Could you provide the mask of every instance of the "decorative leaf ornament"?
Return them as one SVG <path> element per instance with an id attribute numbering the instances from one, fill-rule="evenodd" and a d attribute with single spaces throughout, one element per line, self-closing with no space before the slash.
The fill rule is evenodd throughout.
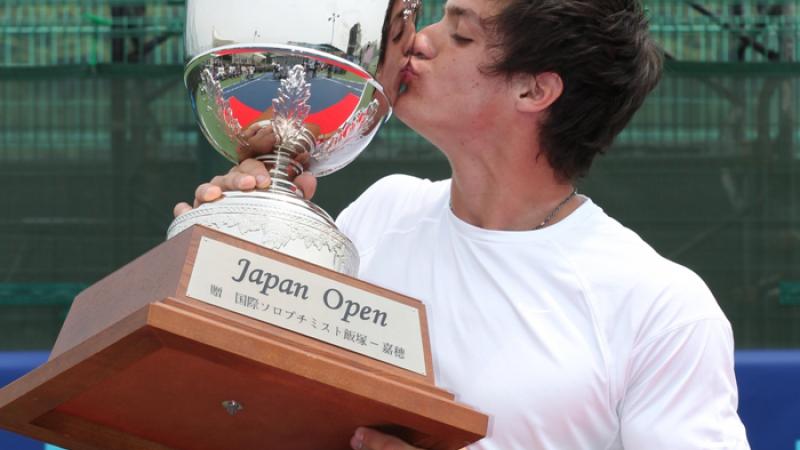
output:
<path id="1" fill-rule="evenodd" d="M 281 81 L 281 85 L 273 102 L 274 112 L 273 126 L 280 143 L 293 142 L 303 129 L 303 124 L 308 116 L 310 109 L 308 102 L 311 94 L 310 85 L 305 79 L 305 68 L 301 65 L 296 65 L 290 69 L 289 76 Z"/>
<path id="2" fill-rule="evenodd" d="M 219 121 L 223 124 L 227 136 L 233 140 L 240 141 L 240 136 L 242 129 L 241 125 L 235 115 L 228 99 L 224 99 L 223 90 L 221 84 L 213 75 L 210 68 L 205 68 L 201 74 L 202 83 L 201 86 L 201 92 L 206 94 L 207 98 L 212 101 L 214 106 L 210 104 L 206 106 L 209 111 L 213 111 Z"/>
<path id="3" fill-rule="evenodd" d="M 373 100 L 367 107 L 361 110 L 342 125 L 333 136 L 324 141 L 321 145 L 317 147 L 317 151 L 314 156 L 317 160 L 322 161 L 327 159 L 334 153 L 336 149 L 346 147 L 359 140 L 365 139 L 370 131 L 375 127 L 374 122 L 379 108 L 379 104 L 377 100 Z"/>
<path id="4" fill-rule="evenodd" d="M 422 0 L 403 0 L 404 5 L 403 14 L 403 20 L 407 21 L 411 15 L 418 11 L 422 4 Z"/>

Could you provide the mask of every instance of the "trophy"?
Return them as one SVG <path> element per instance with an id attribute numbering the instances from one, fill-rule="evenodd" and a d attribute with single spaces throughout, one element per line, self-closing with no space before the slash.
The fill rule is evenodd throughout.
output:
<path id="1" fill-rule="evenodd" d="M 408 53 L 399 48 L 414 31 L 404 29 L 413 26 L 420 0 L 340 0 L 321 4 L 315 0 L 284 2 L 189 0 L 187 4 L 186 49 L 190 59 L 185 70 L 185 83 L 189 91 L 194 112 L 203 134 L 217 151 L 234 164 L 254 153 L 268 167 L 272 182 L 268 189 L 248 192 L 226 192 L 223 199 L 202 206 L 175 219 L 168 231 L 168 239 L 194 224 L 200 224 L 353 277 L 358 272 L 358 256 L 352 242 L 337 229 L 331 216 L 304 197 L 292 179 L 307 169 L 318 177 L 338 171 L 352 161 L 368 144 L 391 112 L 390 100 Z M 393 85 L 382 86 L 384 79 Z"/>

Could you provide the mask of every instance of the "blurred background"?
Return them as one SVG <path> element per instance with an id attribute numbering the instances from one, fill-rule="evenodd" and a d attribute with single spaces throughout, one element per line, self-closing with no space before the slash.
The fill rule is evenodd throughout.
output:
<path id="1" fill-rule="evenodd" d="M 31 350 L 47 351 L 53 344 L 75 294 L 163 241 L 175 202 L 192 199 L 195 186 L 230 168 L 203 138 L 195 124 L 182 80 L 184 57 L 182 37 L 185 4 L 180 0 L 0 0 L 0 351 L 21 357 Z M 601 157 L 579 189 L 668 257 L 694 270 L 705 279 L 733 324 L 739 354 L 774 355 L 800 347 L 800 130 L 797 123 L 800 94 L 800 0 L 759 1 L 707 0 L 646 0 L 653 32 L 668 57 L 663 81 L 606 156 Z M 321 180 L 316 201 L 334 216 L 370 183 L 389 173 L 406 173 L 429 178 L 447 178 L 449 166 L 434 148 L 393 119 L 353 165 Z M 794 415 L 796 437 L 752 447 L 756 450 L 800 450 L 800 416 Z M 425 0 L 421 24 L 438 20 L 444 0 Z M 798 408 L 799 396 L 785 398 Z"/>

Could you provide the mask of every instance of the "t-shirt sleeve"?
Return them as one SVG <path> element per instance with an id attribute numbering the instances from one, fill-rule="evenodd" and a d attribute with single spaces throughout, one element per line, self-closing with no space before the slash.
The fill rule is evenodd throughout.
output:
<path id="1" fill-rule="evenodd" d="M 650 337 L 633 350 L 628 369 L 627 388 L 620 407 L 621 435 L 624 448 L 656 450 L 705 449 L 750 450 L 744 428 L 737 413 L 738 398 L 733 363 L 733 338 L 730 325 L 725 318 L 709 318 L 680 325 Z"/>

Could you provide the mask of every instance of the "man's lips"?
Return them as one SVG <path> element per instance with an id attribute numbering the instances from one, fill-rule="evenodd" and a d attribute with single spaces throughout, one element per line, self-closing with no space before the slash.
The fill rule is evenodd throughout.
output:
<path id="1" fill-rule="evenodd" d="M 417 78 L 418 75 L 410 60 L 403 68 L 400 72 L 400 78 L 402 84 L 406 84 L 410 83 L 413 79 Z"/>

